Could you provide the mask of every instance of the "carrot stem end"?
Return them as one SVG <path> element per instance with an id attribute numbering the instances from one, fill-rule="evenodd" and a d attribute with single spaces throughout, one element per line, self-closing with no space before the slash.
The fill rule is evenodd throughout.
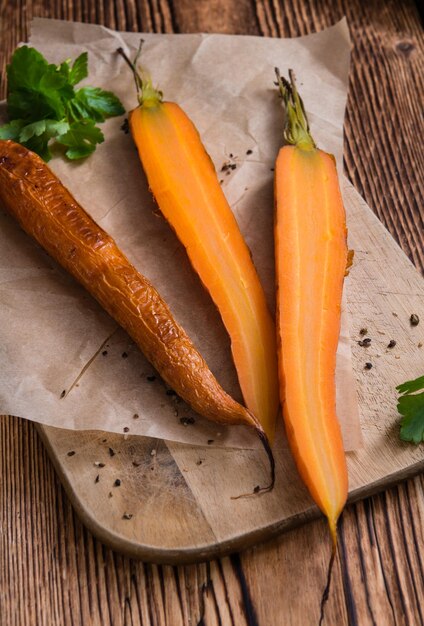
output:
<path id="1" fill-rule="evenodd" d="M 277 80 L 276 85 L 278 88 L 283 102 L 286 115 L 286 119 L 284 133 L 284 137 L 287 143 L 298 147 L 305 150 L 316 150 L 316 145 L 309 130 L 309 124 L 305 108 L 302 100 L 297 90 L 294 72 L 290 68 L 289 73 L 289 81 L 281 75 L 279 69 L 275 66 L 275 72 Z"/>
<path id="2" fill-rule="evenodd" d="M 131 61 L 121 46 L 117 50 L 118 54 L 120 54 L 131 70 L 133 75 L 136 87 L 138 101 L 141 106 L 152 107 L 162 102 L 163 96 L 161 91 L 153 87 L 153 86 L 150 76 L 144 71 L 138 72 L 137 64 L 141 55 L 144 40 L 141 38 L 138 49 L 133 61 Z"/>

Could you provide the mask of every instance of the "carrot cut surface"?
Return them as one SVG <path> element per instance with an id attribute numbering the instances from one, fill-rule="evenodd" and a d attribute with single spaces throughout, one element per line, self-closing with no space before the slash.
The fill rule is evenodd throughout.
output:
<path id="1" fill-rule="evenodd" d="M 340 428 L 336 413 L 336 391 L 335 380 L 336 354 L 340 329 L 342 291 L 348 256 L 345 217 L 334 157 L 316 148 L 310 136 L 305 117 L 305 128 L 289 128 L 293 133 L 291 145 L 284 146 L 279 152 L 275 170 L 275 247 L 278 294 L 277 299 L 277 322 L 280 380 L 280 392 L 287 435 L 299 471 L 313 498 L 327 517 L 334 540 L 337 521 L 347 498 L 347 470 Z"/>
<path id="2" fill-rule="evenodd" d="M 281 393 L 287 433 L 301 474 L 316 502 L 334 524 L 346 500 L 347 482 L 344 451 L 335 408 L 335 378 L 336 355 L 340 326 L 342 288 L 347 259 L 344 213 L 334 162 L 331 156 L 318 150 L 307 152 L 296 147 L 286 146 L 281 150 L 277 160 L 275 177 L 276 221 L 275 227 L 276 267 L 279 288 L 277 322 L 280 344 Z"/>
<path id="3" fill-rule="evenodd" d="M 186 250 L 192 265 L 218 308 L 231 341 L 232 353 L 246 407 L 259 419 L 268 437 L 272 438 L 279 404 L 275 325 L 267 306 L 265 296 L 247 246 L 223 192 L 212 162 L 201 142 L 198 131 L 182 109 L 175 103 L 162 101 L 159 93 L 155 99 L 148 84 L 141 89 L 140 104 L 129 116 L 130 128 L 151 190 L 163 214 L 173 228 Z"/>

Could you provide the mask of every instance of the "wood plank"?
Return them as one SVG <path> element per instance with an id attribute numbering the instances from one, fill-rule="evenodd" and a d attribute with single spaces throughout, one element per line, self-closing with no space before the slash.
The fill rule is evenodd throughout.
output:
<path id="1" fill-rule="evenodd" d="M 67 626 L 149 624 L 165 625 L 163 610 L 155 607 L 166 604 L 168 608 L 167 625 L 175 602 L 182 607 L 184 624 L 196 624 L 201 616 L 202 596 L 207 606 L 207 626 L 218 623 L 220 611 L 215 602 L 214 587 L 226 588 L 226 605 L 221 624 L 280 626 L 289 606 L 294 625 L 315 623 L 305 609 L 305 597 L 310 607 L 314 597 L 318 604 L 325 572 L 321 566 L 328 547 L 318 542 L 307 555 L 295 548 L 303 544 L 316 525 L 312 523 L 269 544 L 265 559 L 259 558 L 265 546 L 244 553 L 241 559 L 221 559 L 213 569 L 208 594 L 201 592 L 207 578 L 206 565 L 175 568 L 149 566 L 120 557 L 95 540 L 77 521 L 32 424 L 12 418 L 3 418 L 0 423 L 2 463 L 0 485 L 2 497 L 0 552 L 0 611 L 4 622 L 10 626 L 56 624 Z M 227 12 L 226 32 L 236 32 L 238 11 L 249 13 L 253 5 L 257 18 L 247 26 L 246 34 L 259 34 L 259 23 L 267 35 L 279 10 L 285 36 L 328 26 L 347 10 L 355 51 L 352 70 L 357 73 L 361 65 L 374 66 L 375 32 L 382 39 L 381 56 L 386 59 L 386 75 L 392 76 L 393 42 L 400 42 L 403 56 L 409 52 L 408 41 L 416 42 L 421 32 L 416 4 L 410 0 L 402 2 L 315 0 L 305 3 L 288 0 L 283 3 L 260 0 L 251 3 L 246 0 L 199 0 L 186 12 L 184 23 L 172 20 L 173 31 L 220 30 L 214 23 L 222 5 L 231 5 L 233 10 Z M 380 496 L 367 500 L 367 510 L 361 505 L 352 505 L 345 511 L 343 530 L 345 538 L 340 567 L 333 581 L 332 593 L 344 595 L 349 624 L 416 624 L 422 622 L 419 613 L 393 613 L 391 607 L 400 592 L 398 583 L 387 589 L 384 579 L 393 568 L 393 559 L 372 552 L 379 572 L 370 591 L 368 577 L 361 562 L 369 560 L 370 543 L 357 541 L 357 530 L 360 524 L 379 528 L 380 538 L 391 534 L 393 543 L 403 545 L 404 537 L 399 515 L 386 517 L 385 511 L 399 511 L 399 500 L 409 511 L 408 525 L 416 538 L 415 553 L 423 554 L 423 478 L 417 477 Z M 396 195 L 389 195 L 379 177 L 379 165 L 370 151 L 355 152 L 368 141 L 363 130 L 368 109 L 363 105 L 364 121 L 349 113 L 346 122 L 346 164 L 352 181 L 387 224 L 390 218 L 404 234 L 400 237 L 403 248 L 421 268 L 422 261 L 408 249 L 409 230 L 419 232 L 400 198 L 410 195 L 410 185 L 403 169 L 390 180 Z M 0 79 L 4 95 L 4 74 L 5 60 L 18 42 L 26 37 L 26 24 L 33 15 L 70 19 L 82 19 L 83 7 L 94 7 L 95 20 L 116 28 L 114 3 L 100 0 L 59 0 L 10 2 L 0 0 Z M 415 106 L 407 105 L 397 127 L 392 122 L 393 101 L 385 102 L 379 94 L 379 143 L 398 145 L 407 127 L 413 127 L 419 118 Z M 417 55 L 411 55 L 403 62 L 404 72 L 397 76 L 397 102 L 416 98 Z M 157 3 L 136 0 L 137 26 L 127 23 L 128 30 L 150 31 L 162 25 Z M 309 569 L 316 572 L 316 583 L 304 593 L 283 594 L 289 585 L 294 566 L 301 575 Z M 404 570 L 398 568 L 400 580 L 413 577 L 422 585 L 422 564 L 417 568 L 412 561 Z M 423 179 L 412 150 L 408 166 L 418 182 Z M 176 580 L 178 597 L 161 589 L 172 580 Z M 79 553 L 79 570 L 75 570 L 66 555 Z M 361 99 L 351 92 L 352 109 L 359 111 Z M 416 603 L 422 600 L 422 586 L 413 592 Z M 268 26 L 260 22 L 262 10 L 268 13 Z M 167 6 L 174 17 L 176 2 L 169 2 Z M 291 540 L 295 546 L 290 553 L 284 543 Z M 271 580 L 266 575 L 269 567 L 275 573 Z M 368 85 L 364 83 L 361 90 L 367 95 Z M 277 559 L 272 557 L 280 542 Z M 224 621 L 230 611 L 233 621 Z M 417 207 L 413 205 L 411 211 L 418 216 Z M 300 5 L 311 7 L 303 12 Z M 391 134 L 384 132 L 390 126 Z"/>
<path id="2" fill-rule="evenodd" d="M 204 609 L 208 626 L 219 623 L 240 626 L 255 624 L 279 625 L 279 616 L 287 616 L 287 623 L 296 625 L 303 616 L 302 624 L 316 624 L 320 594 L 325 577 L 329 546 L 324 521 L 315 522 L 242 554 L 212 562 L 209 573 L 206 564 L 176 567 L 147 565 L 121 556 L 100 544 L 80 523 L 62 489 L 47 455 L 31 424 L 23 420 L 8 417 L 0 422 L 2 442 L 6 443 L 11 454 L 2 456 L 0 489 L 2 500 L 7 499 L 8 507 L 2 507 L 1 527 L 9 529 L 9 541 L 2 532 L 0 576 L 2 619 L 8 626 L 65 624 L 71 626 L 147 624 L 197 624 Z M 339 555 L 326 621 L 327 625 L 362 624 L 418 624 L 424 579 L 422 557 L 424 518 L 423 500 L 424 480 L 422 476 L 360 504 L 348 507 L 343 518 Z M 308 583 L 302 586 L 307 592 L 299 594 L 299 583 L 306 575 Z M 408 613 L 403 613 L 401 593 Z M 202 589 L 209 580 L 208 593 Z"/>
<path id="3" fill-rule="evenodd" d="M 417 496 L 422 498 L 423 480 L 421 476 L 411 481 L 380 495 L 347 508 L 343 516 L 340 532 L 339 560 L 336 565 L 336 580 L 327 609 L 325 625 L 357 624 L 361 626 L 375 625 L 416 624 L 423 623 L 422 609 L 420 600 L 423 589 L 422 562 L 416 546 L 423 540 L 423 511 L 412 504 Z M 314 554 L 317 545 L 326 545 L 325 525 L 318 523 L 308 525 L 309 533 L 293 531 L 266 545 L 255 548 L 241 556 L 242 567 L 251 593 L 259 624 L 275 624 L 279 622 L 267 622 L 269 607 L 269 588 L 272 590 L 275 615 L 285 615 L 288 624 L 298 624 L 300 615 L 308 616 L 306 624 L 318 623 L 319 610 L 316 594 L 309 595 L 310 588 L 325 576 L 325 551 L 321 551 L 321 564 L 314 558 L 309 567 L 301 554 Z M 308 592 L 299 594 L 299 580 L 304 581 L 305 577 L 308 581 L 304 587 Z M 289 564 L 289 568 L 282 567 L 280 563 Z"/>

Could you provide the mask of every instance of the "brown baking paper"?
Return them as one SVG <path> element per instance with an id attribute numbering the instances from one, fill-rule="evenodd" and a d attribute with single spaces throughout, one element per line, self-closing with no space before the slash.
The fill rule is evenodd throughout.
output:
<path id="1" fill-rule="evenodd" d="M 63 428 L 93 429 L 150 436 L 199 445 L 213 439 L 215 445 L 254 447 L 257 439 L 245 429 L 218 427 L 193 414 L 190 409 L 170 392 L 131 340 L 86 292 L 19 229 L 11 218 L 0 211 L 0 412 Z M 323 149 L 335 154 L 342 172 L 342 131 L 347 89 L 350 43 L 345 20 L 323 32 L 294 40 L 218 35 L 145 35 L 142 61 L 167 99 L 177 101 L 194 121 L 220 176 L 226 194 L 252 253 L 273 311 L 274 307 L 273 224 L 273 164 L 282 140 L 283 115 L 273 82 L 275 64 L 285 73 L 289 67 L 295 68 L 315 139 Z M 112 235 L 133 264 L 154 283 L 205 358 L 224 389 L 241 400 L 227 336 L 216 309 L 191 268 L 185 252 L 151 198 L 132 139 L 121 130 L 125 115 L 103 124 L 106 141 L 85 161 L 70 164 L 59 157 L 52 160 L 50 166 L 99 224 Z M 89 51 L 89 84 L 112 90 L 119 96 L 128 111 L 137 104 L 131 72 L 115 51 L 121 45 L 131 57 L 139 44 L 140 34 L 114 32 L 101 26 L 40 19 L 32 21 L 30 42 L 55 64 Z M 355 449 L 360 444 L 360 429 L 351 360 L 347 318 L 343 317 L 337 372 L 338 409 L 347 449 Z M 222 165 L 230 159 L 237 167 L 222 173 Z M 180 418 L 195 417 L 195 424 L 184 425 Z"/>

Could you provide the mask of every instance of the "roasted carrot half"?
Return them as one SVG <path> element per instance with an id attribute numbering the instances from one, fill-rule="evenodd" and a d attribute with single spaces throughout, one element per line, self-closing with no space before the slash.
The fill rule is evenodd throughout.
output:
<path id="1" fill-rule="evenodd" d="M 268 454 L 272 474 L 271 487 L 274 481 L 274 461 L 264 430 L 254 415 L 228 395 L 218 383 L 206 363 L 157 291 L 149 281 L 132 266 L 111 237 L 89 216 L 38 155 L 11 141 L 0 141 L 0 203 L 18 222 L 25 232 L 31 236 L 61 265 L 87 289 L 113 318 L 125 329 L 165 381 L 197 412 L 212 421 L 228 425 L 235 424 L 248 426 L 256 430 Z"/>
<path id="2" fill-rule="evenodd" d="M 276 69 L 279 88 L 286 110 L 285 146 L 279 151 L 275 168 L 275 245 L 277 293 L 277 325 L 280 392 L 287 435 L 298 469 L 313 498 L 327 518 L 335 547 L 337 521 L 346 501 L 348 485 L 346 463 L 340 427 L 336 413 L 336 398 L 335 379 L 336 353 L 340 329 L 342 289 L 348 260 L 346 221 L 334 157 L 317 148 L 312 138 L 303 104 L 297 92 L 293 72 L 290 72 L 290 82 L 283 80 Z"/>
<path id="3" fill-rule="evenodd" d="M 162 101 L 162 93 L 152 87 L 151 81 L 142 79 L 136 68 L 137 58 L 132 63 L 120 48 L 119 51 L 132 69 L 137 87 L 139 105 L 129 114 L 129 125 L 150 189 L 162 212 L 184 246 L 192 265 L 218 308 L 231 341 L 232 354 L 245 404 L 259 420 L 268 436 L 272 439 L 279 406 L 275 326 L 267 306 L 265 296 L 247 246 L 222 189 L 212 162 L 203 145 L 195 126 L 177 103 Z"/>

